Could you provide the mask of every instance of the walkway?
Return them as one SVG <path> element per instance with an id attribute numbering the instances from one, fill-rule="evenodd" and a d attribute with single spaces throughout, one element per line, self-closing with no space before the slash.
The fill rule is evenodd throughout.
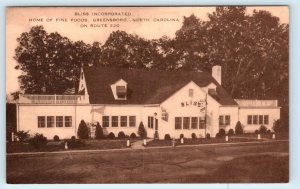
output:
<path id="1" fill-rule="evenodd" d="M 139 140 L 137 141 L 136 141 L 131 144 L 131 148 L 134 149 L 145 149 L 144 145 L 143 144 L 144 140 Z M 146 139 L 147 141 L 147 143 L 153 140 L 154 139 Z"/>

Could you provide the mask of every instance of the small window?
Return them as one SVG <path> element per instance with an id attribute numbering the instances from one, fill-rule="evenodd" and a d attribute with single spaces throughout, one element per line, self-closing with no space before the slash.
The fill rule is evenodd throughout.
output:
<path id="1" fill-rule="evenodd" d="M 183 129 L 189 129 L 190 127 L 190 117 L 183 117 Z"/>
<path id="2" fill-rule="evenodd" d="M 118 116 L 112 116 L 112 127 L 118 127 Z"/>
<path id="3" fill-rule="evenodd" d="M 193 89 L 189 89 L 189 97 L 193 97 L 194 95 L 194 90 Z"/>
<path id="4" fill-rule="evenodd" d="M 191 120 L 191 128 L 193 129 L 197 129 L 198 127 L 198 117 L 192 117 Z"/>
<path id="5" fill-rule="evenodd" d="M 219 125 L 224 125 L 224 116 L 222 115 L 220 116 L 219 117 Z"/>
<path id="6" fill-rule="evenodd" d="M 63 116 L 56 116 L 56 127 L 63 127 Z"/>
<path id="7" fill-rule="evenodd" d="M 116 91 L 118 99 L 119 98 L 126 98 L 126 87 L 124 86 L 116 86 Z"/>
<path id="8" fill-rule="evenodd" d="M 148 128 L 153 128 L 154 127 L 153 122 L 154 124 L 154 117 L 150 116 L 148 116 Z"/>
<path id="9" fill-rule="evenodd" d="M 205 127 L 205 117 L 199 117 L 199 129 L 204 129 Z"/>
<path id="10" fill-rule="evenodd" d="M 120 126 L 123 127 L 127 127 L 127 116 L 121 116 L 121 122 Z"/>
<path id="11" fill-rule="evenodd" d="M 182 129 L 182 118 L 180 117 L 175 117 L 175 129 L 177 130 Z"/>
<path id="12" fill-rule="evenodd" d="M 248 119 L 247 122 L 248 124 L 252 124 L 253 123 L 252 120 L 252 115 L 248 115 Z"/>
<path id="13" fill-rule="evenodd" d="M 260 125 L 263 124 L 263 115 L 259 115 L 259 123 Z"/>
<path id="14" fill-rule="evenodd" d="M 129 116 L 129 126 L 131 127 L 135 127 L 136 125 L 136 116 Z"/>
<path id="15" fill-rule="evenodd" d="M 225 125 L 230 125 L 230 115 L 226 115 L 225 118 Z"/>
<path id="16" fill-rule="evenodd" d="M 45 116 L 38 116 L 38 128 L 45 128 Z"/>
<path id="17" fill-rule="evenodd" d="M 269 124 L 269 116 L 268 115 L 264 115 L 264 124 L 267 125 Z"/>
<path id="18" fill-rule="evenodd" d="M 109 116 L 103 116 L 102 119 L 102 126 L 105 127 L 109 127 Z"/>
<path id="19" fill-rule="evenodd" d="M 258 115 L 253 115 L 253 124 L 258 124 Z"/>
<path id="20" fill-rule="evenodd" d="M 72 116 L 65 116 L 65 127 L 72 127 Z"/>
<path id="21" fill-rule="evenodd" d="M 47 116 L 47 127 L 54 127 L 54 116 Z"/>

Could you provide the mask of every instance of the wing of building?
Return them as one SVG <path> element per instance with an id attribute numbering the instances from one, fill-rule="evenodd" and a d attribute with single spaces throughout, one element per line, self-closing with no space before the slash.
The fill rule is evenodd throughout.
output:
<path id="1" fill-rule="evenodd" d="M 24 94 L 20 96 L 17 106 L 17 130 L 28 130 L 32 133 L 41 133 L 51 140 L 55 134 L 62 138 L 69 138 L 76 135 L 79 123 L 83 119 L 91 128 L 91 136 L 93 136 L 93 126 L 98 121 L 103 128 L 105 134 L 112 132 L 117 136 L 119 132 L 124 132 L 127 136 L 138 132 L 138 126 L 142 123 L 146 129 L 149 138 L 157 137 L 163 139 L 166 134 L 178 138 L 182 134 L 189 139 L 194 132 L 197 137 L 204 137 L 208 134 L 213 137 L 223 128 L 227 133 L 230 129 L 234 129 L 239 120 L 246 132 L 253 132 L 263 125 L 272 130 L 273 122 L 280 118 L 280 107 L 278 107 L 277 100 L 234 100 L 221 85 L 221 66 L 214 66 L 211 74 L 203 72 L 169 71 L 145 70 L 135 69 L 83 67 L 81 71 L 77 95 L 70 95 L 69 89 L 64 95 L 38 95 Z"/>

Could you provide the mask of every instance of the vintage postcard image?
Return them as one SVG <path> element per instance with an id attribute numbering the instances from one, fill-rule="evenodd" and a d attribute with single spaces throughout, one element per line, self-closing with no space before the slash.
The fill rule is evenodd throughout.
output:
<path id="1" fill-rule="evenodd" d="M 284 183 L 289 182 L 289 31 L 289 10 L 287 6 L 237 6 L 195 7 L 6 7 L 6 106 L 7 182 L 11 184 L 76 183 Z"/>

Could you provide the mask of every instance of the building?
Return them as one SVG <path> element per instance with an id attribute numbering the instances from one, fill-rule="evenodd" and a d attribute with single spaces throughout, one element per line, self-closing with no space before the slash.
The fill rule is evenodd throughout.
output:
<path id="1" fill-rule="evenodd" d="M 146 129 L 147 136 L 151 138 L 155 136 L 163 139 L 166 134 L 178 138 L 182 134 L 189 139 L 194 132 L 197 137 L 204 137 L 208 134 L 213 137 L 223 128 L 227 133 L 230 129 L 234 129 L 239 120 L 246 132 L 253 132 L 263 125 L 272 130 L 274 121 L 280 118 L 280 107 L 278 107 L 277 100 L 234 100 L 221 85 L 221 66 L 214 66 L 211 75 L 204 72 L 166 71 L 155 71 L 132 69 L 84 67 L 81 71 L 78 93 L 74 95 L 35 95 L 25 94 L 20 96 L 17 106 L 17 130 L 30 130 L 30 134 L 41 133 L 51 140 L 55 134 L 62 138 L 69 138 L 76 135 L 79 123 L 83 120 L 91 125 L 99 121 L 106 134 L 112 132 L 117 136 L 121 130 L 127 135 L 133 133 L 137 134 L 139 124 L 142 122 Z"/>

